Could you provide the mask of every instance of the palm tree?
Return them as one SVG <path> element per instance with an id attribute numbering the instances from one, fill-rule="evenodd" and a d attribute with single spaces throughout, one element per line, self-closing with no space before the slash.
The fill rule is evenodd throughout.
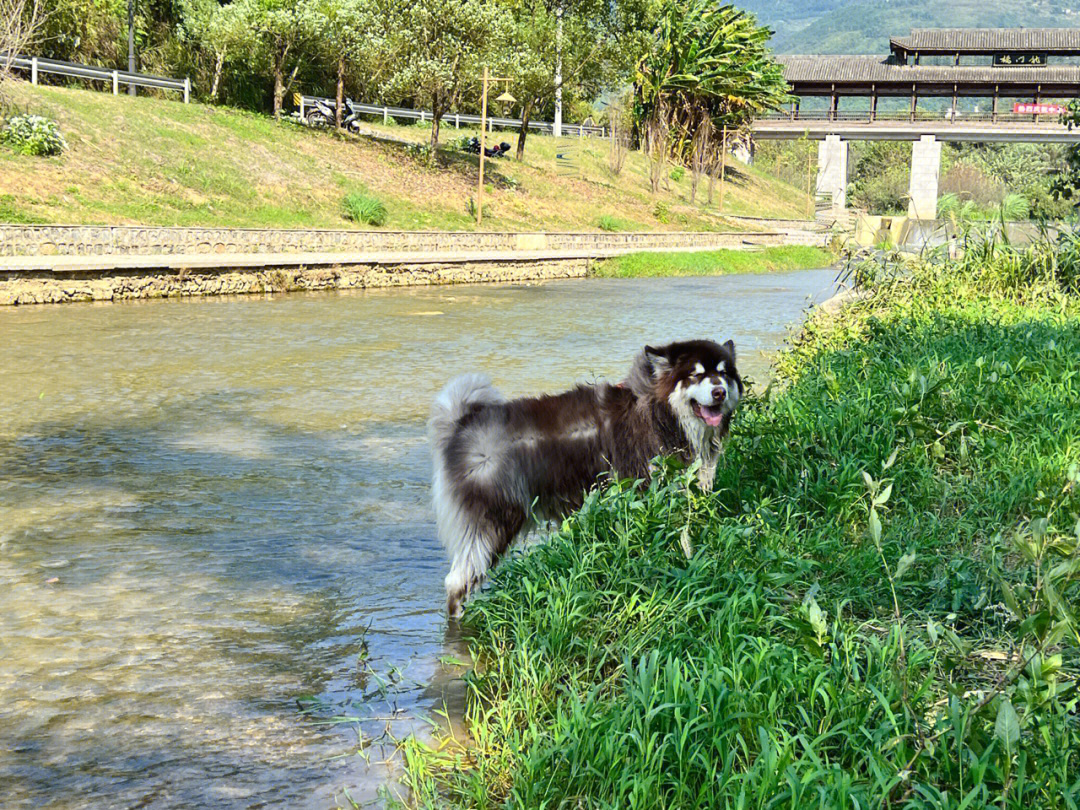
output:
<path id="1" fill-rule="evenodd" d="M 721 130 L 745 127 L 754 115 L 778 107 L 789 98 L 781 67 L 774 61 L 767 45 L 772 32 L 757 25 L 755 18 L 729 5 L 718 5 L 712 0 L 667 1 L 656 32 L 654 48 L 637 64 L 635 118 L 646 150 L 653 161 L 652 184 L 655 192 L 663 175 L 663 164 L 669 156 L 690 165 L 695 174 L 691 195 L 695 193 L 700 172 L 716 164 L 718 134 Z"/>

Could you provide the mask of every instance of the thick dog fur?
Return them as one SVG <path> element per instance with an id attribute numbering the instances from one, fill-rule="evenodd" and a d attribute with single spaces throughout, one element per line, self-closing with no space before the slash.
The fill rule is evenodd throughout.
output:
<path id="1" fill-rule="evenodd" d="M 438 533 L 452 561 L 445 583 L 450 617 L 458 615 L 464 599 L 482 582 L 485 575 L 518 536 L 538 521 L 561 517 L 582 505 L 586 493 L 604 472 L 627 478 L 649 479 L 651 460 L 660 455 L 678 454 L 688 462 L 699 458 L 701 485 L 711 488 L 722 441 L 743 391 L 732 342 L 690 341 L 646 348 L 638 356 L 623 384 L 582 385 L 561 394 L 506 401 L 484 375 L 468 374 L 453 379 L 435 399 L 429 426 L 434 462 L 433 497 Z"/>

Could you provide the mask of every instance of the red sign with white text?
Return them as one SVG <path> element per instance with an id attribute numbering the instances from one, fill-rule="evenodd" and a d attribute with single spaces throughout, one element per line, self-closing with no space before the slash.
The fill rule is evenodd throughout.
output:
<path id="1" fill-rule="evenodd" d="M 1014 103 L 1013 112 L 1017 114 L 1059 115 L 1068 111 L 1064 105 L 1054 104 L 1019 103 Z"/>

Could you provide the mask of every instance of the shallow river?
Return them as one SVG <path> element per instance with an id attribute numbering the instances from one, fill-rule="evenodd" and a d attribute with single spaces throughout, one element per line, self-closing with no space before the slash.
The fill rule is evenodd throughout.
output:
<path id="1" fill-rule="evenodd" d="M 374 801 L 380 785 L 392 785 L 391 740 L 427 726 L 460 674 L 461 641 L 447 637 L 441 581 L 446 568 L 428 508 L 429 463 L 423 424 L 430 400 L 450 374 L 485 369 L 507 394 L 560 389 L 577 381 L 620 376 L 643 343 L 695 336 L 736 339 L 743 374 L 757 378 L 810 297 L 826 297 L 834 274 L 824 271 L 692 279 L 586 280 L 507 286 L 471 286 L 6 309 L 0 312 L 0 765 L 0 808 L 325 808 Z"/>

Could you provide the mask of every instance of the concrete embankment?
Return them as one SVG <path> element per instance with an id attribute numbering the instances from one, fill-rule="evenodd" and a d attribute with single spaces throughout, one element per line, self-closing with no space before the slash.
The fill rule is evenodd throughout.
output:
<path id="1" fill-rule="evenodd" d="M 641 251 L 690 251 L 722 248 L 751 250 L 780 245 L 824 243 L 822 232 L 792 229 L 754 232 L 554 233 L 364 232 L 356 231 L 0 225 L 0 305 L 77 301 L 461 283 L 522 281 L 585 276 L 591 260 Z"/>

